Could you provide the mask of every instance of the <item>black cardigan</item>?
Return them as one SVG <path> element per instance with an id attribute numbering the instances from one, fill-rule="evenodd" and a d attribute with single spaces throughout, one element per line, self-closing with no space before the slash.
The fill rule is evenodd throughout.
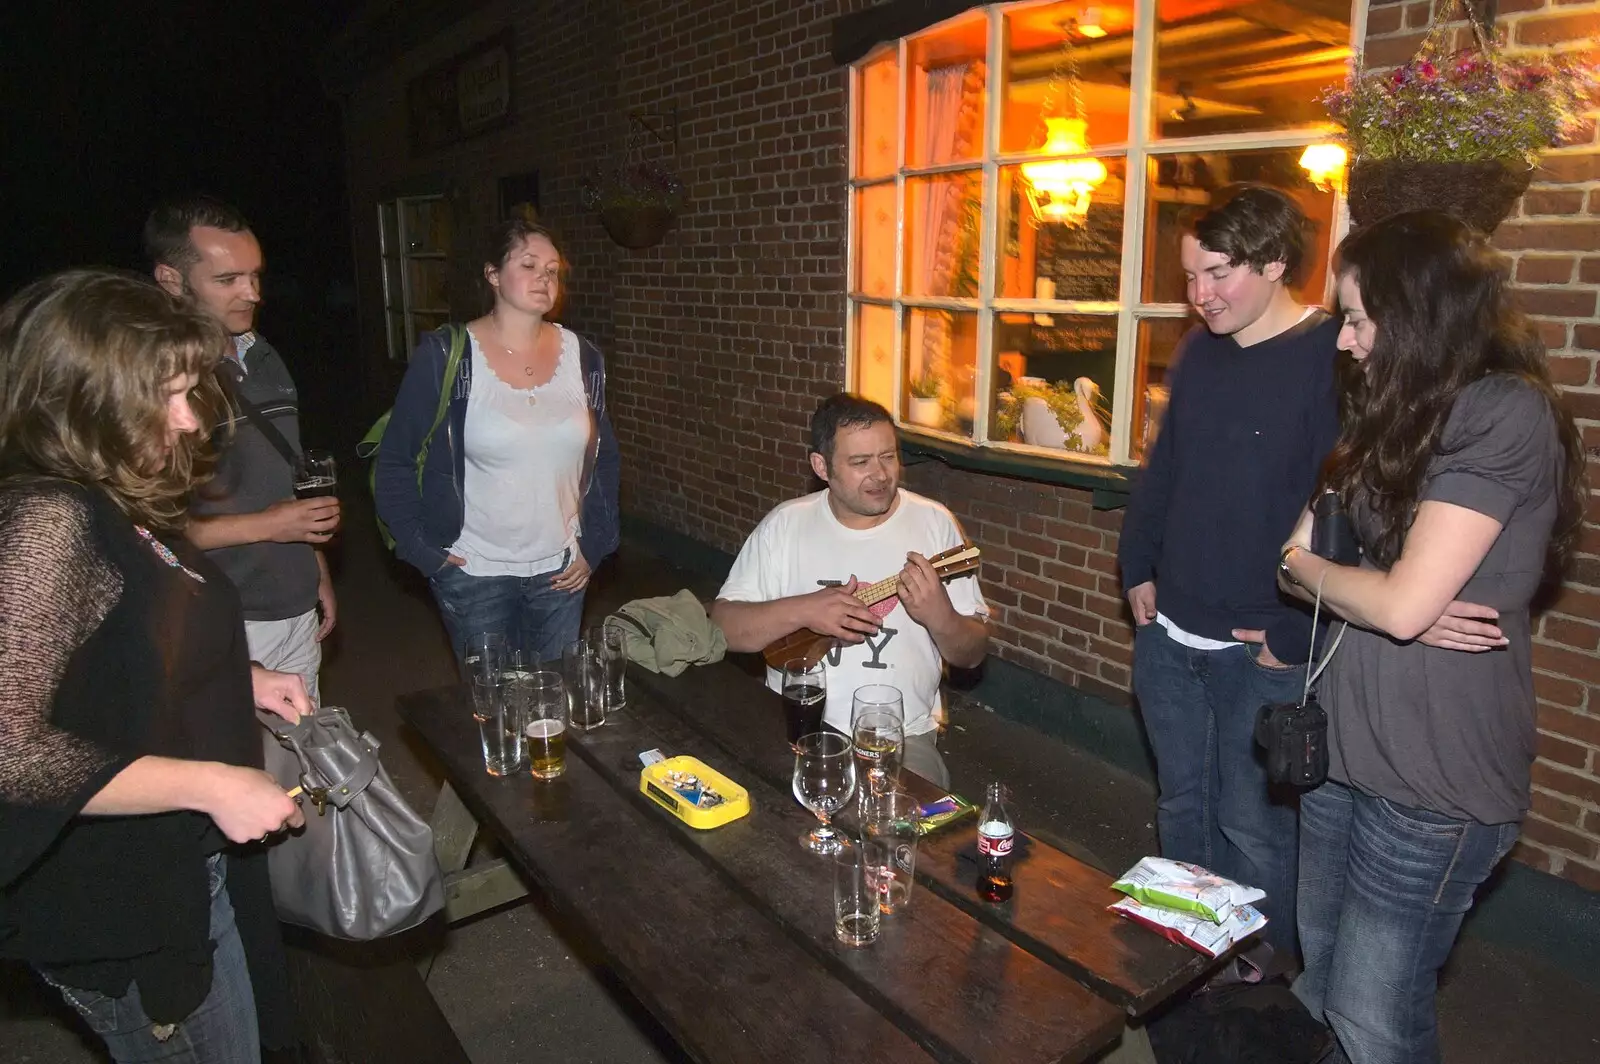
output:
<path id="1" fill-rule="evenodd" d="M 120 997 L 137 980 L 145 1009 L 154 1022 L 178 1022 L 200 1004 L 211 985 L 207 857 L 228 844 L 208 816 L 188 811 L 135 817 L 83 817 L 80 810 L 112 777 L 141 756 L 152 755 L 260 766 L 262 749 L 253 715 L 249 665 L 237 593 L 216 567 L 178 535 L 163 537 L 187 570 L 169 564 L 101 491 L 57 480 L 11 479 L 0 484 L 0 768 L 0 954 L 25 959 L 67 985 Z M 240 914 L 259 932 L 264 914 Z"/>

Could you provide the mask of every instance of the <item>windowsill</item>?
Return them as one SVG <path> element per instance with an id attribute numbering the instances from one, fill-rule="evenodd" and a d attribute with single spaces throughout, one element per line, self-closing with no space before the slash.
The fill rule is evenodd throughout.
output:
<path id="1" fill-rule="evenodd" d="M 959 443 L 923 433 L 910 426 L 900 425 L 898 431 L 903 454 L 944 462 L 952 468 L 1037 482 L 1063 485 L 1092 491 L 1094 509 L 1105 510 L 1117 509 L 1126 505 L 1138 471 L 1136 467 L 1113 467 L 1098 463 L 1045 457 Z"/>

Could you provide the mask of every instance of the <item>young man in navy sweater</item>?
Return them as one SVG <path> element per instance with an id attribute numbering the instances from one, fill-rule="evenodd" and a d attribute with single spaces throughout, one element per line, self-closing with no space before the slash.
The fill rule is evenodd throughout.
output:
<path id="1" fill-rule="evenodd" d="M 1263 891 L 1274 970 L 1294 965 L 1297 821 L 1293 797 L 1271 791 L 1252 730 L 1261 705 L 1300 699 L 1311 649 L 1311 616 L 1279 595 L 1276 585 L 1278 550 L 1306 505 L 1339 432 L 1334 369 L 1339 322 L 1318 308 L 1301 306 L 1290 291 L 1305 256 L 1309 223 L 1289 196 L 1263 186 L 1233 186 L 1188 221 L 1180 250 L 1189 301 L 1203 320 L 1186 334 L 1174 355 L 1169 408 L 1125 516 L 1119 553 L 1123 584 L 1137 627 L 1132 681 L 1159 770 L 1158 832 L 1163 856 L 1195 863 Z"/>

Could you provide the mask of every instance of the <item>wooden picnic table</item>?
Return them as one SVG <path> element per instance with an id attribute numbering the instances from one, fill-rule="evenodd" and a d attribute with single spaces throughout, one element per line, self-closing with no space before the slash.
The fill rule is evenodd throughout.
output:
<path id="1" fill-rule="evenodd" d="M 1147 1039 L 1135 1020 L 1205 972 L 1207 959 L 1104 911 L 1113 898 L 1109 876 L 1034 838 L 1015 869 L 1016 893 L 1005 905 L 984 904 L 975 892 L 971 818 L 921 839 L 912 904 L 886 919 L 878 942 L 861 949 L 846 948 L 833 938 L 831 862 L 802 850 L 797 839 L 815 820 L 790 793 L 793 756 L 785 739 L 780 697 L 728 662 L 667 678 L 629 667 L 629 707 L 589 734 L 568 730 L 567 774 L 554 782 L 487 776 L 466 690 L 452 686 L 402 697 L 400 712 L 441 760 L 447 779 L 440 810 L 464 810 L 500 840 L 511 866 L 593 939 L 609 965 L 695 1059 L 711 1062 L 846 1060 L 989 1062 L 1151 1061 Z M 748 789 L 750 815 L 711 831 L 695 831 L 639 793 L 640 752 L 693 755 Z M 924 801 L 942 792 L 907 771 L 901 785 Z M 509 900 L 516 893 L 492 888 L 481 901 Z"/>

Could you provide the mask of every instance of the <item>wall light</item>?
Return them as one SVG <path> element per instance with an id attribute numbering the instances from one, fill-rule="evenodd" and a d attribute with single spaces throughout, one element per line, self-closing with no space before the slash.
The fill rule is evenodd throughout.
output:
<path id="1" fill-rule="evenodd" d="M 1298 163 L 1306 170 L 1311 181 L 1320 191 L 1337 191 L 1342 188 L 1348 156 L 1345 147 L 1340 144 L 1326 142 L 1309 145 L 1303 152 Z"/>

